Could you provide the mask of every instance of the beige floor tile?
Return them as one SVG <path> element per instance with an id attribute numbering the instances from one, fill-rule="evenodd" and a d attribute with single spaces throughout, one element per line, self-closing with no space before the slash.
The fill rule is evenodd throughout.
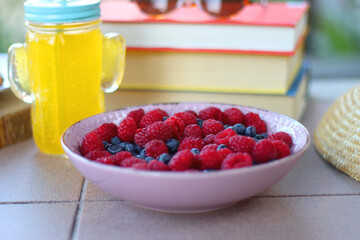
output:
<path id="1" fill-rule="evenodd" d="M 90 182 L 91 181 L 85 180 L 84 187 L 85 194 L 84 197 L 84 201 L 89 201 L 108 200 L 118 200 L 118 199 L 107 193 L 106 193 Z"/>
<path id="2" fill-rule="evenodd" d="M 359 222 L 360 204 L 360 196 L 333 196 L 331 197 L 310 197 L 252 198 L 225 209 L 207 213 L 193 214 L 175 214 L 161 213 L 142 209 L 124 201 L 89 202 L 83 204 L 81 221 L 76 232 L 77 239 L 115 239 L 150 240 L 164 239 L 181 240 L 194 239 L 198 240 L 205 239 L 274 239 L 278 240 L 285 239 L 328 239 L 357 239 L 360 234 Z"/>
<path id="3" fill-rule="evenodd" d="M 39 152 L 32 139 L 0 150 L 0 202 L 45 201 L 78 201 L 83 181 L 83 178 L 77 170 L 73 166 L 67 158 L 48 156 Z"/>
<path id="4" fill-rule="evenodd" d="M 0 204 L 0 239 L 5 240 L 9 240 L 20 239 L 25 240 L 29 239 L 37 240 L 48 239 L 55 240 L 70 239 L 75 214 L 77 205 L 76 203 L 61 203 L 51 204 L 41 203 L 39 204 Z"/>

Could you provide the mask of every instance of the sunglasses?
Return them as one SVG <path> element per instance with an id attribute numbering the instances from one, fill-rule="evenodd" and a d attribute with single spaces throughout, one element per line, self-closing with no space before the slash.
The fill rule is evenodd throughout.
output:
<path id="1" fill-rule="evenodd" d="M 236 14 L 246 5 L 251 4 L 251 0 L 131 0 L 136 3 L 142 12 L 155 18 L 169 13 L 173 11 L 178 8 L 185 6 L 186 7 L 193 7 L 197 6 L 205 12 L 210 15 L 217 18 L 227 18 L 232 16 Z M 260 0 L 262 6 L 267 6 L 267 0 Z"/>

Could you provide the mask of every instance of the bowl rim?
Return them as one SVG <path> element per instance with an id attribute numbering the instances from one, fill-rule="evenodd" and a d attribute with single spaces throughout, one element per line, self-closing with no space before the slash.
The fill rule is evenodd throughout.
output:
<path id="1" fill-rule="evenodd" d="M 202 102 L 167 102 L 165 103 L 156 103 L 130 106 L 116 109 L 93 115 L 78 121 L 73 124 L 65 130 L 61 137 L 61 144 L 66 154 L 69 152 L 74 155 L 76 160 L 81 162 L 81 163 L 105 170 L 110 172 L 126 174 L 135 174 L 141 176 L 161 177 L 180 178 L 185 178 L 192 177 L 200 178 L 212 176 L 235 175 L 245 172 L 249 172 L 258 171 L 265 168 L 275 167 L 293 159 L 297 159 L 309 148 L 311 141 L 311 136 L 307 128 L 300 122 L 286 115 L 265 109 L 243 105 L 222 103 Z M 69 131 L 80 123 L 96 116 L 105 115 L 115 112 L 124 111 L 137 108 L 162 105 L 171 105 L 173 104 L 177 105 L 180 104 L 214 104 L 219 105 L 241 107 L 258 110 L 264 112 L 269 112 L 280 116 L 298 124 L 303 128 L 306 134 L 306 140 L 304 146 L 296 152 L 283 158 L 265 163 L 253 165 L 247 167 L 222 170 L 216 170 L 207 172 L 199 171 L 154 171 L 142 170 L 111 165 L 108 165 L 89 160 L 80 154 L 73 152 L 64 140 Z"/>

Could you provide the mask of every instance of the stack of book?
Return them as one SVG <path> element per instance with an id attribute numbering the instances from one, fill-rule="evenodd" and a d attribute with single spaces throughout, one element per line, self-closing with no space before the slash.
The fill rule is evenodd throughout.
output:
<path id="1" fill-rule="evenodd" d="M 308 33 L 308 13 L 309 5 L 305 2 L 270 2 L 266 8 L 256 3 L 247 6 L 234 16 L 227 19 L 215 19 L 196 7 L 182 7 L 161 18 L 152 18 L 141 12 L 135 3 L 124 1 L 107 1 L 102 3 L 102 32 L 116 32 L 122 35 L 127 43 L 127 51 L 125 73 L 124 79 L 120 86 L 120 106 L 139 105 L 151 103 L 195 101 L 217 102 L 253 106 L 279 112 L 299 120 L 306 105 L 308 72 L 304 63 L 304 56 L 305 40 Z"/>

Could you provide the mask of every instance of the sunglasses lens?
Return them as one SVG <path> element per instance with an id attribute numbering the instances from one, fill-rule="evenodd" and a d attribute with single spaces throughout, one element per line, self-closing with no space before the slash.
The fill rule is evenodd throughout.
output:
<path id="1" fill-rule="evenodd" d="M 203 10 L 212 16 L 220 18 L 229 17 L 239 12 L 245 5 L 249 3 L 249 1 L 247 0 L 200 0 L 200 4 Z"/>
<path id="2" fill-rule="evenodd" d="M 146 14 L 156 16 L 160 16 L 168 13 L 172 11 L 177 8 L 177 4 L 178 0 L 134 0 L 137 4 L 141 10 L 143 12 Z"/>

